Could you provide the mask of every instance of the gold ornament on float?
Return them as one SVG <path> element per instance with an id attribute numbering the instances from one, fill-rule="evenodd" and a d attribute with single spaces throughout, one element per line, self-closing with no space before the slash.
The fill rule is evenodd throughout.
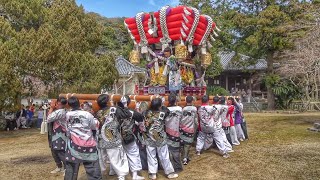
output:
<path id="1" fill-rule="evenodd" d="M 175 57 L 179 60 L 185 60 L 187 57 L 187 47 L 183 44 L 179 44 L 175 46 Z"/>
<path id="2" fill-rule="evenodd" d="M 139 51 L 135 50 L 132 50 L 130 53 L 129 59 L 132 64 L 137 65 L 140 63 L 140 56 Z"/>
<path id="3" fill-rule="evenodd" d="M 207 68 L 212 62 L 212 57 L 210 53 L 205 53 L 207 54 L 203 54 L 201 57 L 201 63 L 203 67 Z"/>

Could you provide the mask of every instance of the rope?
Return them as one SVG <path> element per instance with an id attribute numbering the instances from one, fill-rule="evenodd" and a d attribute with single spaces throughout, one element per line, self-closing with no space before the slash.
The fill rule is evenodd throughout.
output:
<path id="1" fill-rule="evenodd" d="M 192 7 L 191 9 L 193 10 L 194 14 L 195 18 L 194 16 L 194 21 L 189 34 L 186 40 L 189 44 L 189 48 L 188 46 L 189 52 L 192 52 L 193 51 L 192 46 L 194 38 L 194 34 L 198 25 L 200 17 L 200 13 L 199 12 L 197 9 Z"/>
<path id="2" fill-rule="evenodd" d="M 212 27 L 213 21 L 211 17 L 207 15 L 205 15 L 206 19 L 207 19 L 208 23 L 205 33 L 200 42 L 200 45 L 204 45 L 205 41 L 208 37 L 209 36 L 212 29 Z"/>
<path id="3" fill-rule="evenodd" d="M 160 13 L 160 24 L 161 30 L 163 34 L 163 38 L 160 39 L 160 41 L 162 44 L 162 50 L 164 50 L 164 48 L 168 47 L 169 43 L 170 41 L 171 43 L 171 37 L 170 39 L 169 34 L 166 22 L 166 18 L 167 14 L 166 15 L 167 9 L 171 6 L 165 6 L 161 8 Z"/>
<path id="4" fill-rule="evenodd" d="M 148 42 L 145 34 L 142 21 L 142 17 L 144 14 L 144 12 L 141 12 L 137 14 L 135 18 L 136 18 L 136 22 L 140 38 L 141 38 L 140 41 L 141 51 L 142 54 L 147 53 L 147 46 Z"/>

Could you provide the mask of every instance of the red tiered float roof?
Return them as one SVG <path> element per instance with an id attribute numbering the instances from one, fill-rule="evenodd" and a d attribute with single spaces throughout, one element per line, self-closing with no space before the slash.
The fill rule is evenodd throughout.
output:
<path id="1" fill-rule="evenodd" d="M 194 39 L 193 40 L 192 45 L 200 45 L 201 41 L 206 33 L 207 29 L 210 29 L 210 33 L 216 28 L 216 24 L 212 21 L 212 28 L 208 28 L 209 18 L 211 17 L 204 15 L 199 15 L 199 19 L 198 23 L 194 23 L 197 15 L 196 9 L 185 6 L 178 6 L 174 8 L 169 7 L 166 12 L 166 25 L 168 30 L 168 34 L 171 40 L 182 40 L 186 41 L 188 37 L 193 26 L 196 26 L 196 28 L 193 35 Z M 148 33 L 149 28 L 149 20 L 151 15 L 145 12 L 142 16 L 142 20 L 143 30 L 147 40 L 148 44 L 153 44 L 160 43 L 160 39 L 163 38 L 163 32 L 161 28 L 160 21 L 160 11 L 153 13 L 153 16 L 156 21 L 155 25 L 157 26 L 157 31 L 158 37 L 154 37 Z M 139 32 L 138 23 L 137 25 L 136 17 L 131 18 L 124 19 L 125 24 L 133 40 L 138 44 L 140 43 L 141 39 Z"/>

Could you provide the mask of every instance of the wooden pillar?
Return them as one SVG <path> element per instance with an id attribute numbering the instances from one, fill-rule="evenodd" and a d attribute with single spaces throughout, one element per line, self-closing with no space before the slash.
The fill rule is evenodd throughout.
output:
<path id="1" fill-rule="evenodd" d="M 126 81 L 124 81 L 123 86 L 123 95 L 125 95 L 126 85 Z"/>
<path id="2" fill-rule="evenodd" d="M 228 76 L 227 73 L 225 79 L 226 77 L 226 87 L 225 87 L 227 91 L 229 91 L 228 82 Z"/>

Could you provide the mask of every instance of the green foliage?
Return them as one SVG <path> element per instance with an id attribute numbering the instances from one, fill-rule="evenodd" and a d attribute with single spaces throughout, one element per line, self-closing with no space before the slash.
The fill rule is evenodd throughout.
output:
<path id="1" fill-rule="evenodd" d="M 266 87 L 271 88 L 275 87 L 280 81 L 281 79 L 279 75 L 275 74 L 269 74 L 271 75 L 267 75 L 264 80 L 265 82 Z"/>
<path id="2" fill-rule="evenodd" d="M 289 107 L 293 100 L 301 98 L 302 94 L 301 89 L 300 89 L 292 84 L 290 81 L 286 80 L 281 80 L 283 81 L 278 82 L 272 89 L 276 97 L 277 97 L 276 102 L 276 103 L 279 107 L 287 109 Z"/>
<path id="3" fill-rule="evenodd" d="M 286 109 L 289 107 L 293 100 L 295 100 L 301 98 L 302 94 L 302 90 L 298 87 L 296 86 L 290 81 L 286 79 L 282 79 L 279 75 L 273 74 L 268 76 L 266 76 L 263 81 L 263 83 L 267 86 L 265 87 L 271 88 L 276 97 L 276 104 L 279 108 L 283 108 Z"/>
<path id="4" fill-rule="evenodd" d="M 207 87 L 207 92 L 206 90 L 207 95 L 215 95 L 213 96 L 217 95 L 221 95 L 225 96 L 229 95 L 229 92 L 225 89 L 219 86 L 211 86 Z"/>
<path id="5" fill-rule="evenodd" d="M 104 26 L 97 21 L 96 17 L 91 14 L 86 14 L 83 8 L 76 5 L 75 1 L 55 0 L 49 7 L 45 0 L 34 0 L 26 1 L 14 0 L 8 1 L 4 0 L 0 0 L 0 8 L 4 15 L 0 20 L 0 83 L 1 87 L 0 102 L 0 109 L 5 108 L 13 104 L 17 104 L 17 100 L 25 91 L 29 96 L 37 92 L 32 81 L 27 79 L 33 78 L 38 80 L 44 84 L 46 88 L 50 89 L 52 95 L 56 95 L 63 92 L 99 93 L 101 88 L 111 85 L 118 76 L 117 72 L 114 66 L 114 56 L 109 52 L 105 55 L 99 57 L 95 55 L 95 50 L 100 46 L 105 45 L 103 38 L 105 30 Z"/>

